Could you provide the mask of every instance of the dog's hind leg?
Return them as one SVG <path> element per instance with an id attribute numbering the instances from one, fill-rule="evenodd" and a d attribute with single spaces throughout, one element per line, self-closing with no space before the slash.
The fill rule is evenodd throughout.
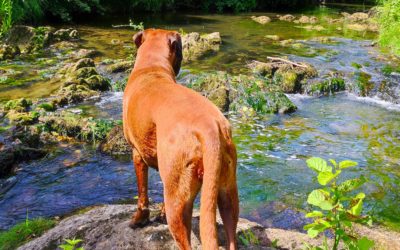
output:
<path id="1" fill-rule="evenodd" d="M 163 178 L 164 186 L 164 202 L 167 221 L 171 233 L 179 248 L 184 250 L 191 249 L 191 245 L 190 241 L 193 203 L 196 196 L 201 186 L 201 182 L 196 178 L 192 167 L 188 166 L 182 171 L 175 171 L 166 178 Z"/>
<path id="2" fill-rule="evenodd" d="M 236 231 L 238 219 L 239 210 L 238 203 L 239 205 L 238 196 L 238 191 L 236 181 L 230 183 L 227 187 L 221 188 L 218 193 L 218 206 L 221 217 L 223 221 L 224 227 L 226 234 L 227 241 L 226 250 L 233 250 L 237 249 L 236 246 Z"/>
<path id="3" fill-rule="evenodd" d="M 148 206 L 149 206 L 148 189 L 148 167 L 139 154 L 135 148 L 133 151 L 133 158 L 136 175 L 137 179 L 138 195 L 137 211 L 133 216 L 129 226 L 133 228 L 140 226 L 144 226 L 149 220 L 150 212 Z"/>

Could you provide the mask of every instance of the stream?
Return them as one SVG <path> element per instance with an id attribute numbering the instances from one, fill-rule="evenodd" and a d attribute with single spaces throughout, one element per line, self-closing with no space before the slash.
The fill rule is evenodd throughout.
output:
<path id="1" fill-rule="evenodd" d="M 394 228 L 400 228 L 400 109 L 399 88 L 393 88 L 397 92 L 388 94 L 388 99 L 378 96 L 360 97 L 354 93 L 343 92 L 329 97 L 312 97 L 296 94 L 288 95 L 299 109 L 291 114 L 268 115 L 245 121 L 233 114 L 228 114 L 238 152 L 238 182 L 240 197 L 241 216 L 254 220 L 266 226 L 301 230 L 305 222 L 301 212 L 311 208 L 306 204 L 307 194 L 317 186 L 313 180 L 314 173 L 305 165 L 305 160 L 312 156 L 339 160 L 349 159 L 358 162 L 359 166 L 347 172 L 342 178 L 356 177 L 362 174 L 370 180 L 362 189 L 367 195 L 365 209 L 381 223 Z M 322 77 L 332 71 L 340 71 L 346 81 L 356 82 L 360 74 L 368 74 L 376 89 L 384 82 L 399 83 L 400 77 L 393 75 L 385 75 L 382 71 L 389 61 L 387 53 L 370 45 L 376 37 L 375 33 L 339 29 L 334 25 L 326 25 L 324 30 L 307 30 L 302 25 L 281 21 L 274 21 L 264 26 L 250 20 L 251 15 L 266 15 L 274 17 L 277 13 L 248 13 L 235 15 L 223 14 L 207 15 L 174 13 L 167 15 L 133 16 L 135 22 L 143 21 L 144 26 L 204 33 L 219 31 L 223 41 L 220 51 L 183 66 L 184 71 L 195 72 L 223 70 L 233 74 L 250 73 L 245 65 L 252 60 L 265 61 L 267 56 L 286 56 L 296 61 L 305 61 L 314 65 Z M 94 146 L 85 144 L 66 144 L 54 153 L 40 160 L 22 164 L 17 174 L 9 178 L 0 190 L 0 230 L 5 229 L 27 218 L 65 215 L 83 207 L 99 204 L 131 202 L 137 194 L 136 179 L 130 159 L 118 159 L 99 153 Z M 21 97 L 41 98 L 49 95 L 60 86 L 51 79 L 53 71 L 51 66 L 61 62 L 63 55 L 51 58 L 44 54 L 41 59 L 35 60 L 14 61 L 0 67 L 12 68 L 21 72 L 19 83 L 12 87 L 0 86 L 0 101 Z M 94 60 L 98 62 L 106 58 L 117 59 L 125 58 L 133 46 L 132 39 L 133 31 L 126 29 L 113 29 L 110 25 L 126 23 L 128 19 L 120 17 L 112 20 L 91 20 L 86 23 L 75 26 L 81 34 L 83 47 L 98 50 L 102 54 Z M 122 92 L 108 92 L 103 95 L 100 101 L 89 102 L 70 108 L 83 110 L 83 114 L 100 118 L 121 119 Z M 162 184 L 156 171 L 151 169 L 149 191 L 150 198 L 156 202 L 162 202 Z M 331 8 L 322 8 L 304 13 L 321 17 L 338 17 L 341 9 Z M 303 46 L 295 47 L 278 45 L 265 35 L 277 35 L 282 39 L 294 39 Z M 314 39 L 318 37 L 330 37 L 333 42 L 326 44 Z M 111 39 L 121 41 L 124 49 L 111 43 Z M 360 64 L 362 68 L 355 68 L 354 63 Z"/>

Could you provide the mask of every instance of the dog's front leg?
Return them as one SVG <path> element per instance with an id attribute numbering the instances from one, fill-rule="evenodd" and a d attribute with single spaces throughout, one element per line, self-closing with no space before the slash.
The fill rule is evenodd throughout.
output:
<path id="1" fill-rule="evenodd" d="M 137 179 L 138 195 L 137 211 L 133 216 L 131 221 L 129 225 L 132 229 L 139 226 L 143 226 L 148 223 L 150 214 L 149 208 L 148 189 L 148 167 L 139 154 L 135 148 L 133 151 L 133 158 L 136 175 Z"/>

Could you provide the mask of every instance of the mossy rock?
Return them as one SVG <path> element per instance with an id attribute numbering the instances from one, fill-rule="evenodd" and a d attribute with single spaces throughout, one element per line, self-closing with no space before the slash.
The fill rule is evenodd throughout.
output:
<path id="1" fill-rule="evenodd" d="M 95 67 L 95 63 L 94 63 L 93 59 L 89 58 L 83 58 L 79 60 L 73 65 L 73 67 L 71 69 L 72 72 L 76 71 L 81 68 L 90 67 L 90 68 Z"/>
<path id="2" fill-rule="evenodd" d="M 205 74 L 201 75 L 189 84 L 189 87 L 201 93 L 217 106 L 223 113 L 229 110 L 229 106 L 230 102 L 229 97 L 229 85 L 228 87 L 229 82 L 228 75 L 224 72 L 218 72 L 210 74 Z"/>
<path id="3" fill-rule="evenodd" d="M 3 60 L 9 60 L 13 59 L 18 55 L 21 53 L 20 48 L 16 45 L 10 45 L 4 44 L 0 46 L 0 61 Z"/>
<path id="4" fill-rule="evenodd" d="M 69 77 L 72 79 L 86 79 L 91 77 L 92 76 L 98 75 L 98 73 L 95 67 L 84 67 L 80 68 L 75 71 L 73 71 Z"/>
<path id="5" fill-rule="evenodd" d="M 39 117 L 40 116 L 38 112 L 34 111 L 30 112 L 18 112 L 14 110 L 12 110 L 8 112 L 6 116 L 10 122 L 10 123 L 18 125 L 29 125 L 33 124 L 37 122 Z"/>
<path id="6" fill-rule="evenodd" d="M 92 75 L 92 76 L 86 79 L 85 80 L 86 84 L 88 85 L 89 89 L 94 90 L 106 91 L 111 89 L 111 87 L 110 83 L 107 79 L 100 75 Z"/>
<path id="7" fill-rule="evenodd" d="M 52 103 L 42 103 L 38 105 L 37 108 L 38 109 L 42 109 L 49 112 L 57 110 L 56 109 L 56 108 L 54 104 Z"/>
<path id="8" fill-rule="evenodd" d="M 85 100 L 94 96 L 97 96 L 99 93 L 96 91 L 92 90 L 85 85 L 80 85 L 72 84 L 68 86 L 61 88 L 58 93 L 57 98 L 53 99 L 53 104 L 58 105 L 56 106 L 62 107 L 70 104 L 79 103 Z"/>
<path id="9" fill-rule="evenodd" d="M 107 135 L 105 139 L 103 140 L 99 146 L 100 151 L 111 155 L 128 155 L 132 153 L 132 146 L 128 144 L 124 136 L 123 129 L 122 125 L 118 125 L 111 129 L 110 131 Z"/>
<path id="10" fill-rule="evenodd" d="M 134 64 L 134 61 L 119 61 L 121 62 L 117 62 L 108 66 L 107 65 L 106 71 L 110 73 L 113 73 L 124 72 L 128 71 L 132 69 Z"/>
<path id="11" fill-rule="evenodd" d="M 274 77 L 274 81 L 280 85 L 282 90 L 286 93 L 295 93 L 300 91 L 301 89 L 301 85 L 299 79 L 299 75 L 294 71 L 289 71 L 285 69 L 279 69 L 275 72 Z"/>
<path id="12" fill-rule="evenodd" d="M 32 101 L 29 99 L 21 98 L 19 99 L 9 100 L 9 101 L 5 103 L 4 107 L 3 107 L 5 111 L 9 111 L 13 110 L 17 112 L 25 112 L 29 109 L 32 104 Z"/>
<path id="13" fill-rule="evenodd" d="M 333 77 L 335 78 L 330 78 L 325 80 L 311 83 L 304 87 L 304 93 L 311 95 L 321 96 L 321 95 L 325 96 L 334 94 L 335 93 L 340 91 L 344 91 L 346 89 L 346 85 L 344 80 L 343 78 Z"/>

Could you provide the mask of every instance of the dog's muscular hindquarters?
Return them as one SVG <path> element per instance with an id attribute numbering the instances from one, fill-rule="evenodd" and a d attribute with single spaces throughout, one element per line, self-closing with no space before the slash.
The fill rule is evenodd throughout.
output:
<path id="1" fill-rule="evenodd" d="M 182 50 L 181 39 L 177 32 L 163 30 L 149 29 L 135 35 L 134 40 L 138 49 L 135 65 L 124 93 L 123 104 L 123 117 L 124 133 L 127 140 L 133 147 L 133 157 L 139 194 L 138 209 L 131 222 L 130 226 L 142 225 L 148 221 L 149 216 L 148 203 L 148 166 L 158 169 L 163 183 L 165 211 L 169 228 L 180 249 L 190 249 L 191 219 L 194 199 L 202 187 L 200 203 L 200 234 L 203 249 L 218 249 L 218 244 L 216 226 L 216 211 L 217 203 L 223 221 L 227 239 L 227 249 L 236 249 L 236 242 L 235 235 L 238 218 L 238 193 L 236 181 L 236 151 L 231 135 L 230 124 L 220 111 L 209 101 L 204 97 L 197 93 L 176 83 L 175 76 L 179 72 L 182 58 Z"/>

